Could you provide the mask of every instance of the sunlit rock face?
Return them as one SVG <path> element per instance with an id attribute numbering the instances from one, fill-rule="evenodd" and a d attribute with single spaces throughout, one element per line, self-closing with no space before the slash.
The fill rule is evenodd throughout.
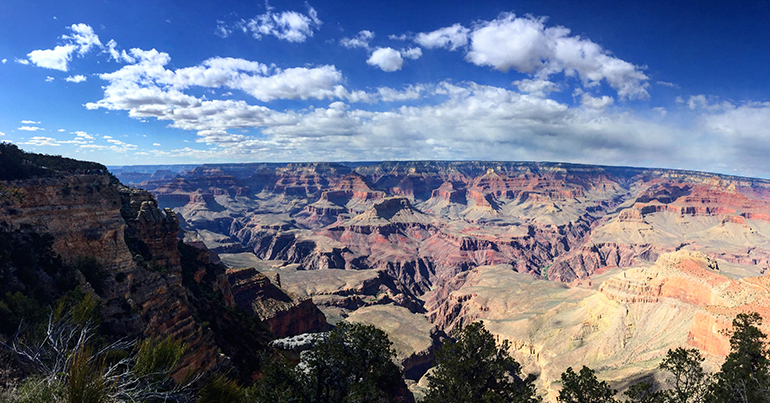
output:
<path id="1" fill-rule="evenodd" d="M 110 183 L 108 175 L 79 175 L 69 174 L 56 177 L 15 181 L 8 184 L 20 189 L 21 199 L 6 208 L 0 219 L 16 228 L 30 228 L 41 234 L 50 234 L 54 239 L 53 248 L 70 265 L 88 257 L 96 259 L 107 276 L 98 296 L 102 300 L 103 330 L 116 336 L 143 334 L 149 336 L 178 338 L 191 347 L 180 368 L 179 374 L 212 368 L 220 361 L 209 330 L 205 331 L 193 318 L 181 280 L 180 256 L 177 247 L 178 219 L 173 211 L 159 209 L 153 195 L 146 191 L 123 188 Z M 132 242 L 141 243 L 152 258 L 152 265 L 140 265 L 127 244 Z M 92 289 L 90 284 L 83 284 L 84 289 Z"/>
<path id="2" fill-rule="evenodd" d="M 495 334 L 514 341 L 517 356 L 531 371 L 541 374 L 540 384 L 553 398 L 555 381 L 567 366 L 588 363 L 602 369 L 601 376 L 618 382 L 651 372 L 669 347 L 694 346 L 706 352 L 713 368 L 730 348 L 724 333 L 735 314 L 749 309 L 768 314 L 764 275 L 770 263 L 770 181 L 683 171 L 544 163 L 426 162 L 210 165 L 179 173 L 173 178 L 149 180 L 137 186 L 147 186 L 161 202 L 168 200 L 183 228 L 196 232 L 200 240 L 233 268 L 253 267 L 266 275 L 280 274 L 286 291 L 313 299 L 332 323 L 342 319 L 412 323 L 416 314 L 441 330 L 450 331 L 476 320 L 484 320 Z M 405 309 L 410 315 L 385 313 L 383 309 Z M 385 323 L 394 336 L 405 328 Z"/>

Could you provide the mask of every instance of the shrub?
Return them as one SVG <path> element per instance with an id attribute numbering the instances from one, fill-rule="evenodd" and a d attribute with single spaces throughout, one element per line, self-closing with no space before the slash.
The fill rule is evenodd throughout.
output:
<path id="1" fill-rule="evenodd" d="M 198 393 L 197 403 L 218 403 L 222 402 L 235 403 L 239 403 L 243 401 L 245 397 L 245 390 L 239 387 L 235 381 L 229 379 L 224 375 L 219 375 L 212 378 L 202 386 Z"/>
<path id="2" fill-rule="evenodd" d="M 133 371 L 136 376 L 148 376 L 165 378 L 169 376 L 183 355 L 186 348 L 182 343 L 172 338 L 168 337 L 160 340 L 149 338 L 138 344 L 135 362 Z"/>

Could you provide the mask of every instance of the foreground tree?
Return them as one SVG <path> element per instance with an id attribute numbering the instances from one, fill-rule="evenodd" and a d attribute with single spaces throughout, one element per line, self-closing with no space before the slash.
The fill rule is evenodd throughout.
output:
<path id="1" fill-rule="evenodd" d="M 339 402 L 398 402 L 405 396 L 411 397 L 401 376 L 401 372 L 394 362 L 395 352 L 387 336 L 382 330 L 370 325 L 341 322 L 334 330 L 319 338 L 315 347 L 302 355 L 300 362 L 295 368 L 280 358 L 275 360 L 263 370 L 263 379 L 248 392 L 247 401 L 271 403 L 292 402 L 322 403 Z"/>
<path id="2" fill-rule="evenodd" d="M 664 392 L 660 391 L 655 391 L 651 383 L 644 381 L 636 384 L 630 387 L 624 394 L 627 398 L 626 403 L 666 403 L 666 396 Z"/>
<path id="3" fill-rule="evenodd" d="M 393 361 L 396 355 L 386 334 L 381 330 L 371 325 L 342 322 L 302 360 L 302 364 L 308 368 L 308 378 L 309 392 L 314 402 L 365 402 L 392 401 L 400 386 L 404 384 L 400 371 Z"/>
<path id="4" fill-rule="evenodd" d="M 557 399 L 561 403 L 617 403 L 613 396 L 618 392 L 613 389 L 604 381 L 599 381 L 596 376 L 594 371 L 584 365 L 579 373 L 575 373 L 570 366 L 561 376 L 562 388 Z"/>
<path id="5" fill-rule="evenodd" d="M 706 386 L 706 375 L 702 367 L 704 359 L 699 350 L 695 349 L 687 349 L 680 347 L 674 350 L 669 350 L 666 356 L 660 365 L 660 368 L 670 373 L 673 379 L 672 381 L 673 387 L 666 392 L 667 402 L 676 403 L 691 403 L 702 402 Z"/>
<path id="6" fill-rule="evenodd" d="M 759 328 L 762 322 L 761 316 L 757 313 L 741 313 L 732 321 L 733 329 L 730 341 L 731 347 L 731 352 L 727 357 L 720 370 L 714 377 L 714 381 L 708 391 L 707 402 L 736 402 L 757 403 L 770 402 L 770 363 L 766 341 L 766 336 Z"/>
<path id="7" fill-rule="evenodd" d="M 474 402 L 519 402 L 523 403 L 540 402 L 533 384 L 534 376 L 522 378 L 521 367 L 508 353 L 511 344 L 506 340 L 498 346 L 492 334 L 485 329 L 482 322 L 476 322 L 467 326 L 461 331 L 455 334 L 455 341 L 447 341 L 436 354 L 437 367 L 434 373 L 428 376 L 429 390 L 424 400 L 427 403 Z"/>

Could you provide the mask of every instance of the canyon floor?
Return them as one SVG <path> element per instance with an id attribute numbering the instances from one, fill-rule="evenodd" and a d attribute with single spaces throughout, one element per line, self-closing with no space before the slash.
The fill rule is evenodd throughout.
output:
<path id="1" fill-rule="evenodd" d="M 388 332 L 415 392 L 422 390 L 435 343 L 443 334 L 480 319 L 493 334 L 514 344 L 513 354 L 527 372 L 538 374 L 538 389 L 552 400 L 558 391 L 558 376 L 569 366 L 588 365 L 619 388 L 642 377 L 667 382 L 655 369 L 668 349 L 683 346 L 697 347 L 706 353 L 708 369 L 716 369 L 730 348 L 726 331 L 736 313 L 755 310 L 767 318 L 770 313 L 770 281 L 765 275 L 770 262 L 770 181 L 687 171 L 539 163 L 449 162 L 385 162 L 381 163 L 233 164 L 205 165 L 175 172 L 173 167 L 111 167 L 121 182 L 149 190 L 163 207 L 174 209 L 189 243 L 203 243 L 231 268 L 253 268 L 276 280 L 290 294 L 313 300 L 332 324 L 344 319 L 374 324 Z"/>

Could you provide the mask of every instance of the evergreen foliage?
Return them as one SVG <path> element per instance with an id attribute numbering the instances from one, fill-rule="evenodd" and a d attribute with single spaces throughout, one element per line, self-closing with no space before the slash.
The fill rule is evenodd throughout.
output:
<path id="1" fill-rule="evenodd" d="M 757 403 L 770 402 L 770 362 L 766 340 L 766 336 L 759 328 L 762 322 L 761 316 L 757 313 L 740 313 L 732 322 L 733 328 L 730 341 L 731 351 L 722 366 L 721 371 L 714 375 L 714 381 L 708 391 L 707 402 L 722 402 Z"/>
<path id="2" fill-rule="evenodd" d="M 108 172 L 105 166 L 101 164 L 93 162 L 81 161 L 65 157 L 24 152 L 15 145 L 10 143 L 0 143 L 0 180 L 14 180 L 27 179 L 35 177 L 46 177 L 53 176 L 60 172 L 100 173 L 107 174 Z"/>
<path id="3" fill-rule="evenodd" d="M 630 387 L 624 394 L 627 398 L 626 403 L 667 403 L 665 393 L 661 391 L 654 391 L 653 386 L 650 382 L 640 382 Z"/>
<path id="4" fill-rule="evenodd" d="M 301 363 L 307 372 L 308 393 L 312 402 L 381 402 L 392 401 L 400 386 L 404 385 L 400 371 L 393 361 L 396 355 L 391 342 L 383 331 L 371 325 L 342 322 L 303 358 Z"/>
<path id="5" fill-rule="evenodd" d="M 436 354 L 437 366 L 434 373 L 428 376 L 429 390 L 424 401 L 428 403 L 467 402 L 539 402 L 533 382 L 534 377 L 530 376 L 522 379 L 521 366 L 508 353 L 511 344 L 506 340 L 498 346 L 490 332 L 485 329 L 482 322 L 476 322 L 467 326 L 461 331 L 455 334 L 456 341 L 447 341 Z"/>
<path id="6" fill-rule="evenodd" d="M 249 401 L 263 403 L 302 402 L 303 403 L 394 402 L 407 391 L 399 369 L 393 361 L 395 353 L 387 336 L 382 330 L 370 325 L 341 322 L 336 328 L 321 338 L 314 349 L 303 353 L 299 364 L 293 368 L 285 362 L 275 361 L 265 370 L 263 379 L 249 391 Z"/>
<path id="7" fill-rule="evenodd" d="M 62 260 L 52 249 L 53 239 L 49 234 L 40 234 L 28 228 L 12 229 L 4 224 L 0 224 L 0 334 L 11 335 L 17 330 L 22 320 L 29 324 L 41 323 L 45 321 L 51 306 L 64 294 L 75 289 L 78 285 L 73 267 L 65 265 Z"/>
<path id="8" fill-rule="evenodd" d="M 198 397 L 195 403 L 221 403 L 225 402 L 232 403 L 240 403 L 244 401 L 245 396 L 245 392 L 242 388 L 238 386 L 236 382 L 227 378 L 223 373 L 212 378 L 202 386 L 198 393 Z"/>
<path id="9" fill-rule="evenodd" d="M 570 366 L 561 376 L 562 388 L 558 396 L 558 402 L 563 403 L 615 403 L 614 395 L 618 392 L 608 385 L 607 382 L 598 380 L 593 370 L 585 366 L 583 366 L 579 373 L 575 373 Z"/>
<path id="10" fill-rule="evenodd" d="M 693 403 L 702 402 L 707 380 L 706 375 L 702 367 L 703 357 L 698 349 L 687 349 L 680 347 L 674 350 L 669 350 L 666 356 L 659 367 L 671 374 L 673 387 L 666 392 L 666 401 L 672 403 Z"/>

